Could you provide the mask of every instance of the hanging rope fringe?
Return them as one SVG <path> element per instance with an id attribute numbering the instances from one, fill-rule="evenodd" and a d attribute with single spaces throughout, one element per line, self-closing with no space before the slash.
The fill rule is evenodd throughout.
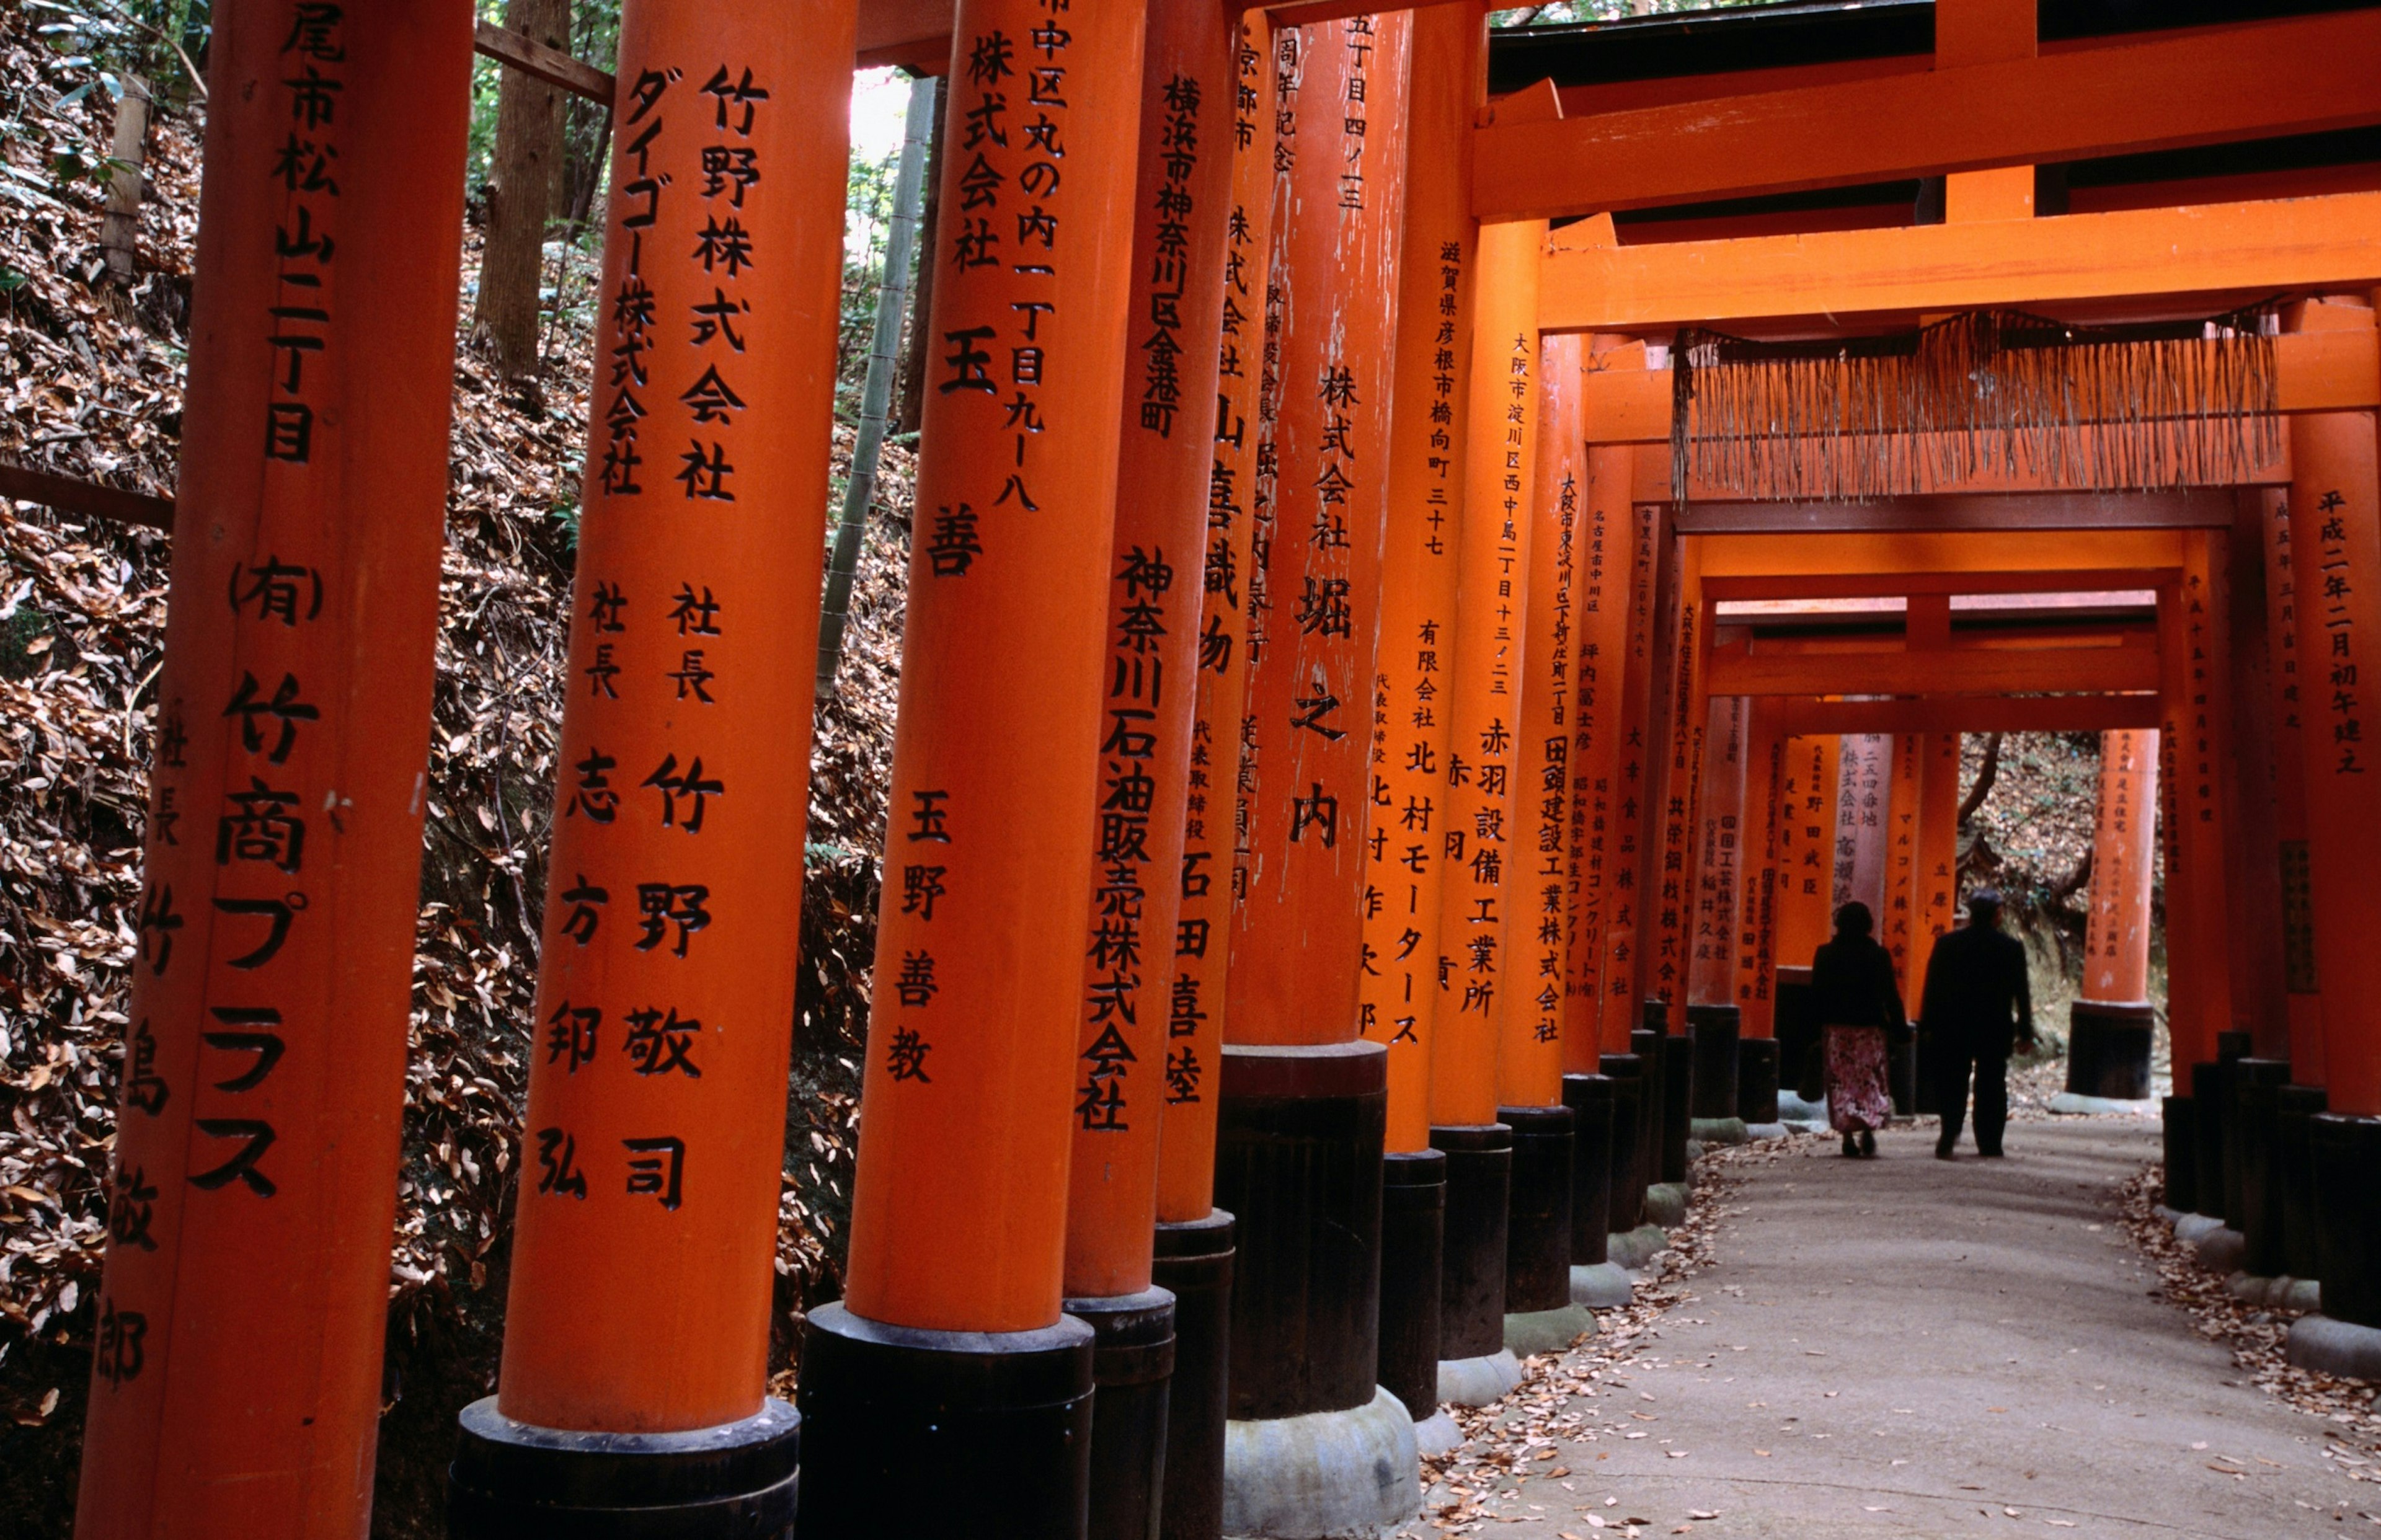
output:
<path id="1" fill-rule="evenodd" d="M 2015 312 L 1973 312 L 1903 335 L 1805 343 L 1764 343 L 1699 329 L 1680 330 L 1673 345 L 1673 495 L 1683 507 L 1692 483 L 1763 500 L 1852 501 L 1926 493 L 1994 473 L 2033 476 L 2102 492 L 2234 483 L 2280 454 L 2275 359 L 2277 308 L 2270 303 L 2204 321 L 2116 328 L 2084 328 Z"/>

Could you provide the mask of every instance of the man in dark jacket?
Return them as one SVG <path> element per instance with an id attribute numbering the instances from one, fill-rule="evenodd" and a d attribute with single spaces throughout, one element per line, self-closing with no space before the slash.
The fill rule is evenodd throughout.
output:
<path id="1" fill-rule="evenodd" d="M 1935 939 L 1928 963 L 1921 1019 L 1933 1045 L 1942 1123 L 1936 1157 L 1950 1160 L 1965 1118 L 1971 1076 L 1973 1080 L 1976 1143 L 1981 1155 L 1998 1158 L 2008 1115 L 2007 1063 L 2017 1041 L 2032 1049 L 2035 1043 L 2024 947 L 1996 928 L 2002 901 L 1996 890 L 1984 888 L 1970 895 L 1968 923 Z"/>

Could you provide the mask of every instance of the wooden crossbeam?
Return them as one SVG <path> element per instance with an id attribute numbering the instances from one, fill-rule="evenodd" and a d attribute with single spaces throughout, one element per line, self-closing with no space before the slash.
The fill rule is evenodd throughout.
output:
<path id="1" fill-rule="evenodd" d="M 173 500 L 0 462 L 0 497 L 41 504 L 60 511 L 168 532 L 172 529 L 175 507 Z"/>
<path id="2" fill-rule="evenodd" d="M 2277 381 L 2280 409 L 2286 413 L 2367 409 L 2381 406 L 2381 334 L 2370 328 L 2352 331 L 2286 333 L 2276 339 Z M 1670 430 L 1672 383 L 1668 370 L 1624 369 L 1589 370 L 1582 390 L 1589 443 L 1667 443 Z M 1647 495 L 1642 483 L 1637 495 Z"/>
<path id="3" fill-rule="evenodd" d="M 2160 696 L 2146 694 L 2016 696 L 1943 696 L 1913 700 L 1825 701 L 1787 698 L 1764 705 L 1764 722 L 1775 720 L 1787 736 L 1955 732 L 2085 731 L 2156 728 L 2162 724 Z"/>
<path id="4" fill-rule="evenodd" d="M 2073 51 L 1532 124 L 1490 126 L 1472 132 L 1473 211 L 1484 222 L 1565 216 L 2328 130 L 2381 122 L 2381 16 L 2352 12 L 2149 35 Z"/>
<path id="5" fill-rule="evenodd" d="M 2155 646 L 2072 646 L 2033 649 L 1957 647 L 1942 650 L 1874 649 L 1831 653 L 1714 649 L 1708 663 L 1709 691 L 1714 695 L 1813 697 L 1821 695 L 1964 696 L 2038 692 L 2117 693 L 2156 691 L 2160 683 L 2160 661 Z"/>
<path id="6" fill-rule="evenodd" d="M 520 33 L 481 19 L 475 26 L 474 48 L 477 53 L 577 95 L 607 106 L 612 103 L 617 86 L 614 76 Z"/>
<path id="7" fill-rule="evenodd" d="M 1695 501 L 1674 517 L 1673 527 L 1680 534 L 1746 533 L 1882 533 L 1970 530 L 1999 532 L 2089 528 L 2230 528 L 2235 519 L 2238 494 L 2227 488 L 2176 492 L 2101 493 L 2092 492 L 2000 493 L 1891 498 L 1870 503 L 1795 503 L 1715 499 Z"/>
<path id="8" fill-rule="evenodd" d="M 1862 592 L 1888 593 L 2133 589 L 2166 581 L 2184 566 L 2189 534 L 2173 529 L 2073 530 L 2035 535 L 2017 544 L 1999 532 L 1962 532 L 1838 535 L 1726 534 L 1696 537 L 1704 590 L 1726 597 L 1847 596 Z"/>
<path id="9" fill-rule="evenodd" d="M 2050 307 L 2064 302 L 2142 297 L 2367 289 L 2381 284 L 2381 191 L 1998 221 L 1581 249 L 1557 247 L 1542 264 L 1540 297 L 1541 329 L 1628 331 L 1821 316 L 1841 322 L 1991 307 Z"/>

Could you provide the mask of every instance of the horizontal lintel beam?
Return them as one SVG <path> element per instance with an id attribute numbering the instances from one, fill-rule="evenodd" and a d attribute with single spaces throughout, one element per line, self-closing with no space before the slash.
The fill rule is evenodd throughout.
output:
<path id="1" fill-rule="evenodd" d="M 1472 131 L 1473 213 L 1484 222 L 1556 217 L 2332 130 L 2381 121 L 2381 28 L 2366 11 L 2194 30 L 2034 56 L 1624 111 L 1548 123 L 1494 125 Z"/>
<path id="2" fill-rule="evenodd" d="M 1944 571 L 1872 568 L 1837 572 L 1806 570 L 1773 575 L 1740 571 L 1722 573 L 1706 571 L 1702 578 L 1703 593 L 1714 602 L 1767 600 L 1892 597 L 1924 594 L 1996 594 L 2142 592 L 2173 581 L 2178 569 L 2151 567 L 2090 567 L 2045 566 L 2038 568 Z M 1801 543 L 1815 544 L 1818 539 L 1864 539 L 1856 537 L 1819 537 Z"/>
<path id="3" fill-rule="evenodd" d="M 2136 646 L 2089 646 L 2038 649 L 1876 650 L 1828 653 L 1716 649 L 1709 659 L 1709 691 L 1715 695 L 1807 697 L 1822 695 L 1998 696 L 2017 691 L 2116 693 L 2155 691 L 2159 685 L 2159 657 L 2155 648 Z"/>
<path id="4" fill-rule="evenodd" d="M 2002 533 L 1969 531 L 1812 537 L 1793 534 L 1716 534 L 1695 537 L 1695 550 L 1706 593 L 1731 597 L 1819 596 L 1803 583 L 1845 585 L 1862 574 L 1889 579 L 1871 593 L 1968 592 L 1967 584 L 2000 582 L 2021 561 L 2026 588 L 2047 591 L 2065 586 L 2059 574 L 2073 572 L 2088 578 L 2087 590 L 2142 588 L 2142 574 L 2157 574 L 2164 581 L 2185 565 L 2187 535 L 2173 530 L 2061 531 L 2014 543 Z M 1731 580 L 1751 579 L 1768 586 L 1752 593 L 1727 593 Z M 1838 586 L 1835 596 L 1854 596 L 1849 586 Z M 2127 576 L 2123 582 L 2104 581 L 2118 573 Z"/>
<path id="5" fill-rule="evenodd" d="M 2149 693 L 2117 695 L 1934 697 L 1929 699 L 1850 702 L 1785 699 L 1764 704 L 1764 722 L 1775 721 L 1788 737 L 1946 732 L 2093 731 L 2157 728 L 2163 720 L 2160 696 Z"/>
<path id="6" fill-rule="evenodd" d="M 1802 503 L 1697 500 L 1674 518 L 1673 528 L 1682 534 L 1750 533 L 1861 534 L 1970 530 L 2004 532 L 2089 528 L 2228 528 L 2234 523 L 2238 494 L 2229 489 L 2203 489 L 2179 492 L 2096 493 L 2089 492 L 1996 493 L 1891 498 L 1871 503 Z"/>
<path id="7" fill-rule="evenodd" d="M 2183 294 L 2366 289 L 2381 283 L 2381 191 L 1996 221 L 1590 248 L 1557 246 L 1541 265 L 1540 324 L 1544 331 L 1639 331 L 1798 317 L 1859 317 Z"/>

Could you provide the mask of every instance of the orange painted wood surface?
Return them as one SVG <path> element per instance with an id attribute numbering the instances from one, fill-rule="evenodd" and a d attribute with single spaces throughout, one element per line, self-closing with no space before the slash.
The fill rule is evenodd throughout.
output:
<path id="1" fill-rule="evenodd" d="M 2301 666 L 2297 612 L 2300 573 L 2288 490 L 2275 489 L 2259 493 L 2266 603 L 2267 674 L 2274 748 L 2275 818 L 2280 885 L 2285 1003 L 2293 1080 L 2302 1084 L 2324 1084 L 2323 1019 L 2307 865 L 2309 860 L 2305 723 L 2309 707 L 2327 698 L 2308 691 L 2324 675 Z"/>
<path id="2" fill-rule="evenodd" d="M 1178 925 L 1182 938 L 1166 1013 L 1168 1069 L 1197 1069 L 1197 1089 L 1170 1094 L 1161 1141 L 1157 1217 L 1171 1224 L 1197 1221 L 1212 1211 L 1218 1092 L 1211 1075 L 1221 1060 L 1235 887 L 1236 800 L 1248 672 L 1249 605 L 1255 593 L 1252 569 L 1260 446 L 1264 441 L 1259 392 L 1266 348 L 1267 275 L 1274 200 L 1272 33 L 1243 21 L 1235 45 L 1231 215 L 1223 259 L 1224 287 L 1219 316 L 1215 422 L 1208 473 L 1203 591 L 1187 791 Z"/>
<path id="3" fill-rule="evenodd" d="M 1477 5 L 1435 6 L 1415 12 L 1410 110 L 1416 131 L 1410 141 L 1398 293 L 1394 420 L 1387 455 L 1388 495 L 1380 647 L 1375 676 L 1369 860 L 1360 1000 L 1363 1033 L 1387 1046 L 1387 1151 L 1406 1154 L 1429 1148 L 1430 1046 L 1440 997 L 1437 915 L 1447 862 L 1442 851 L 1450 817 L 1446 777 L 1457 596 L 1457 532 L 1463 505 L 1476 228 L 1469 215 L 1468 165 L 1459 138 L 1479 104 L 1486 27 Z"/>
<path id="4" fill-rule="evenodd" d="M 2109 692 L 2154 691 L 2159 687 L 2158 654 L 2146 647 L 2092 646 L 2063 648 L 1961 648 L 1940 652 L 1869 651 L 1833 653 L 1756 653 L 1716 655 L 1710 661 L 1710 690 L 1716 695 L 1999 695 L 2023 691 Z"/>
<path id="5" fill-rule="evenodd" d="M 1745 807 L 1751 754 L 1749 702 L 1745 696 L 1713 693 L 1710 700 L 1692 871 L 1691 914 L 1688 926 L 1688 1000 L 1696 1005 L 1735 1004 L 1737 908 L 1745 857 Z"/>
<path id="6" fill-rule="evenodd" d="M 932 334 L 893 776 L 845 1301 L 862 1318 L 932 1330 L 1013 1331 L 1051 1326 L 1059 1314 L 1066 1201 L 1099 761 L 1137 727 L 1108 708 L 1105 651 L 1121 392 L 1129 329 L 1130 258 L 1142 33 L 1138 6 L 1078 9 L 1062 33 L 1034 38 L 1048 14 L 1035 0 L 960 0 L 956 54 L 970 62 L 948 93 Z M 1038 91 L 1067 154 L 1063 177 L 1024 126 L 1027 93 Z M 971 117 L 998 97 L 1020 114 L 1006 146 L 984 133 L 970 147 Z"/>
<path id="7" fill-rule="evenodd" d="M 1069 1299 L 1139 1294 L 1151 1285 L 1162 1122 L 1176 1108 L 1203 1108 L 1216 1093 L 1210 1067 L 1173 1034 L 1198 1022 L 1178 1013 L 1213 926 L 1178 924 L 1185 886 L 1216 886 L 1212 866 L 1185 878 L 1186 830 L 1208 546 L 1217 360 L 1231 197 L 1238 28 L 1219 6 L 1152 5 L 1144 41 L 1131 238 L 1130 305 L 1109 584 L 1105 700 L 1112 727 L 1100 744 L 1082 1004 L 1078 1043 L 1064 1288 Z"/>
<path id="8" fill-rule="evenodd" d="M 1768 703 L 1754 703 L 1752 711 L 1752 747 L 1748 761 L 1744 849 L 1735 944 L 1735 997 L 1740 1012 L 1740 1031 L 1746 1036 L 1765 1038 L 1775 1036 L 1775 993 L 1778 911 L 1781 899 L 1782 843 L 1787 813 L 1784 804 L 1788 740 L 1777 732 L 1776 713 Z"/>
<path id="9" fill-rule="evenodd" d="M 1777 950 L 1779 965 L 1808 968 L 1816 947 L 1831 935 L 1835 881 L 1837 802 L 1840 781 L 1840 739 L 1834 734 L 1789 738 L 1780 793 L 1781 825 L 1779 841 L 1780 897 L 1777 909 Z"/>
<path id="10" fill-rule="evenodd" d="M 2381 865 L 2381 802 L 2371 787 L 2381 763 L 2362 678 L 2381 655 L 2381 464 L 2373 413 L 2349 413 L 2309 418 L 2292 425 L 2294 478 L 2289 501 L 2307 840 L 2302 898 L 2285 892 L 2311 919 L 2323 1017 L 2322 1070 L 2333 1111 L 2367 1116 L 2381 1114 L 2381 950 L 2371 943 L 2381 911 L 2373 882 Z M 2372 328 L 2374 313 L 2361 305 L 2335 303 L 2306 306 L 2301 325 Z"/>
<path id="11" fill-rule="evenodd" d="M 1779 698 L 1777 703 L 1781 728 L 1799 735 L 1923 732 L 2097 732 L 2120 727 L 2156 728 L 2163 717 L 2158 693 L 2077 696 L 1959 696 L 1908 700 L 1841 701 Z"/>
<path id="12" fill-rule="evenodd" d="M 1708 728 L 1708 697 L 1704 680 L 1712 625 L 1701 584 L 1703 541 L 1681 540 L 1663 651 L 1656 655 L 1666 675 L 1657 684 L 1665 706 L 1654 716 L 1660 728 L 1659 780 L 1648 776 L 1654 797 L 1648 837 L 1658 841 L 1651 853 L 1640 978 L 1644 999 L 1669 1002 L 1671 1032 L 1684 1033 L 1702 779 Z"/>
<path id="13" fill-rule="evenodd" d="M 2161 655 L 2166 660 L 2159 770 L 2167 835 L 2167 897 L 2170 1030 L 2177 1065 L 2214 1060 L 2217 1033 L 2233 1028 L 2224 824 L 2229 804 L 2226 670 L 2219 666 L 2227 635 L 2222 563 L 2209 549 L 2220 533 L 2191 532 L 2181 580 L 2160 594 Z"/>
<path id="14" fill-rule="evenodd" d="M 1495 126 L 1474 130 L 1475 214 L 1484 220 L 1569 215 L 2174 148 L 2347 128 L 2381 120 L 2381 104 L 2368 86 L 2381 67 L 2381 31 L 2367 16 L 2351 13 L 2120 39 L 2076 51 L 1534 124 Z"/>
<path id="15" fill-rule="evenodd" d="M 1925 762 L 1920 776 L 1919 855 L 1911 955 L 1906 972 L 1905 1007 L 1912 1010 L 1924 997 L 1925 974 L 1935 940 L 1954 927 L 1957 919 L 1958 810 L 1962 794 L 1962 737 L 1959 731 L 1934 731 L 1922 733 Z"/>
<path id="16" fill-rule="evenodd" d="M 1520 869 L 1528 843 L 1518 837 L 1520 801 L 1516 795 L 1534 525 L 1539 358 L 1533 285 L 1545 234 L 1544 224 L 1483 226 L 1479 236 L 1470 397 L 1459 406 L 1469 421 L 1463 460 L 1464 499 L 1457 536 L 1459 585 L 1448 704 L 1451 726 L 1445 776 L 1444 876 L 1437 942 L 1447 983 L 1432 1041 L 1432 1122 L 1442 1127 L 1496 1122 L 1499 1047 L 1505 1013 L 1525 989 L 1527 972 L 1508 953 L 1506 921 L 1526 889 Z"/>
<path id="17" fill-rule="evenodd" d="M 1921 857 L 1920 832 L 1927 734 L 1910 732 L 1894 736 L 1891 794 L 1885 814 L 1886 840 L 1885 903 L 1876 918 L 1878 938 L 1890 953 L 1906 998 L 1918 953 Z"/>
<path id="18" fill-rule="evenodd" d="M 2129 1003 L 2147 1000 L 2153 868 L 2156 850 L 2155 823 L 2157 803 L 2158 739 L 2155 733 L 2121 730 L 2103 734 L 2082 997 L 2093 1001 Z"/>
<path id="19" fill-rule="evenodd" d="M 2000 306 L 2034 308 L 2108 299 L 2357 287 L 2381 277 L 2381 192 L 2363 191 L 1977 223 L 1915 226 L 1585 249 L 1557 247 L 1545 261 L 1539 321 L 1546 330 L 1652 329 L 1802 316 L 1855 320 Z"/>
<path id="20" fill-rule="evenodd" d="M 1571 754 L 1577 703 L 1576 673 L 1585 505 L 1584 446 L 1578 420 L 1581 337 L 1539 338 L 1539 419 L 1532 510 L 1534 525 L 1527 573 L 1527 622 L 1517 725 L 1512 837 L 1509 841 L 1504 954 L 1508 973 L 1498 1049 L 1497 1094 L 1499 1106 L 1559 1106 L 1564 1058 L 1565 995 L 1569 975 L 1573 876 L 1571 862 Z"/>
<path id="21" fill-rule="evenodd" d="M 1372 745 L 1369 717 L 1379 625 L 1393 357 L 1392 325 L 1402 196 L 1409 18 L 1397 12 L 1374 23 L 1361 17 L 1280 33 L 1276 57 L 1292 60 L 1277 88 L 1278 147 L 1288 168 L 1276 212 L 1274 280 L 1283 291 L 1272 515 L 1257 532 L 1264 596 L 1252 608 L 1248 757 L 1243 766 L 1250 847 L 1230 960 L 1227 1042 L 1298 1045 L 1344 1043 L 1357 1038 Z"/>
<path id="22" fill-rule="evenodd" d="M 215 13 L 178 505 L 144 832 L 144 866 L 105 1218 L 107 1255 L 86 1321 L 92 1366 L 76 1532 L 87 1540 L 227 1535 L 345 1540 L 369 1529 L 403 1106 L 444 519 L 471 41 L 470 8 L 458 0 L 344 9 L 253 0 Z"/>

